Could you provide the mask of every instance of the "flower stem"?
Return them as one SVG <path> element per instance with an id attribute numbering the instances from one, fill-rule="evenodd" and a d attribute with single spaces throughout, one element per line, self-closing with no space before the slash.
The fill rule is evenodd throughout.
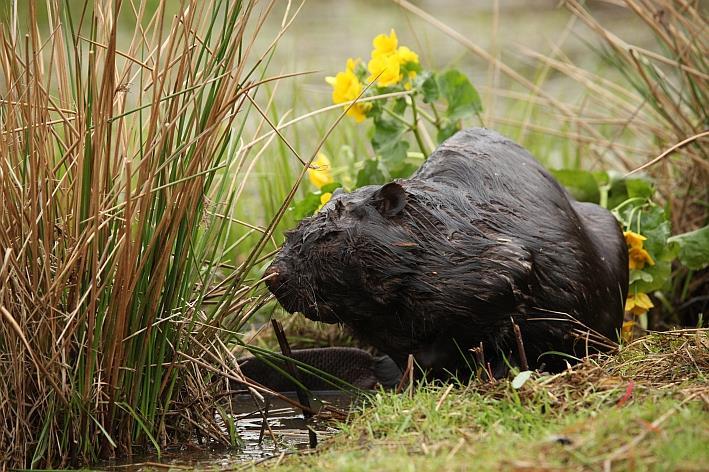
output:
<path id="1" fill-rule="evenodd" d="M 418 111 L 414 97 L 414 96 L 409 97 L 411 100 L 413 116 L 413 124 L 411 125 L 411 129 L 415 137 L 419 147 L 424 156 L 428 156 L 431 151 L 427 150 L 424 144 L 418 128 Z"/>
<path id="2" fill-rule="evenodd" d="M 393 118 L 403 124 L 408 128 L 412 127 L 412 124 L 407 121 L 401 116 L 390 109 L 386 107 L 381 108 L 386 112 Z"/>

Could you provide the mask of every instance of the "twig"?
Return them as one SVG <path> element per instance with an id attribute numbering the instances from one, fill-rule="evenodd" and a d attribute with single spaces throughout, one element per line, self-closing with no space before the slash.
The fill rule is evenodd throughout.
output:
<path id="1" fill-rule="evenodd" d="M 518 323 L 517 325 L 511 317 L 513 328 L 515 335 L 518 353 L 520 364 L 520 368 L 524 371 L 529 370 L 529 367 L 524 347 L 523 339 L 521 333 Z"/>
<path id="2" fill-rule="evenodd" d="M 709 136 L 709 129 L 700 133 L 690 137 L 674 145 L 666 150 L 661 154 L 650 161 L 631 171 L 625 174 L 625 177 L 629 176 L 644 169 L 653 165 L 682 147 L 692 142 L 703 138 Z"/>
<path id="3" fill-rule="evenodd" d="M 275 334 L 283 355 L 290 359 L 292 353 L 283 329 L 279 321 L 275 319 L 271 320 Z M 307 393 L 296 383 L 296 392 L 300 403 L 308 408 L 302 410 L 304 419 L 308 422 L 312 417 L 310 401 Z M 298 383 L 302 384 L 298 371 L 292 360 L 286 358 L 285 363 L 286 367 L 290 374 Z M 310 448 L 317 448 L 317 435 L 313 429 L 308 427 L 309 445 Z"/>
<path id="4" fill-rule="evenodd" d="M 410 387 L 413 389 L 413 371 L 414 359 L 412 354 L 409 354 L 407 361 L 407 366 L 403 373 L 400 381 L 396 389 L 396 393 L 401 393 L 404 389 L 404 387 L 408 381 Z"/>
<path id="5" fill-rule="evenodd" d="M 445 391 L 444 392 L 441 396 L 441 397 L 438 401 L 435 407 L 435 411 L 438 411 L 449 394 L 452 391 L 454 384 L 449 384 Z"/>

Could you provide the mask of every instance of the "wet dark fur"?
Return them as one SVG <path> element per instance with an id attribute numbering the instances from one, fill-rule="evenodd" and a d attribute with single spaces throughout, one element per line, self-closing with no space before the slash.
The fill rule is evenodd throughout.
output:
<path id="1" fill-rule="evenodd" d="M 319 213 L 302 221 L 287 237 L 287 241 L 267 272 L 269 288 L 288 312 L 302 312 L 312 320 L 349 325 L 356 335 L 392 357 L 402 368 L 411 352 L 419 365 L 438 377 L 469 372 L 470 360 L 469 349 L 483 343 L 486 359 L 497 373 L 504 369 L 506 357 L 512 364 L 519 363 L 511 319 L 520 325 L 530 366 L 557 370 L 565 366 L 564 357 L 545 353 L 557 351 L 580 357 L 594 350 L 596 335 L 580 339 L 574 330 L 593 331 L 615 341 L 621 327 L 628 282 L 627 251 L 620 228 L 611 214 L 597 205 L 575 202 L 523 147 L 488 129 L 470 129 L 459 132 L 440 146 L 412 178 L 381 186 L 367 186 L 349 194 L 337 193 Z"/>

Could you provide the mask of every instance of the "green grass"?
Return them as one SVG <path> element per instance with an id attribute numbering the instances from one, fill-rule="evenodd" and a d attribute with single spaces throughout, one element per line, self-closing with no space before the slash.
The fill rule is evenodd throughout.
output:
<path id="1" fill-rule="evenodd" d="M 686 335 L 652 335 L 623 348 L 620 355 L 597 361 L 588 361 L 568 372 L 553 376 L 534 376 L 517 391 L 506 381 L 452 387 L 424 385 L 412 395 L 380 392 L 373 396 L 370 404 L 353 415 L 350 422 L 341 426 L 342 432 L 315 453 L 287 457 L 275 469 L 279 471 L 298 470 L 354 471 L 359 470 L 395 471 L 408 470 L 601 470 L 609 465 L 613 470 L 703 470 L 709 458 L 709 417 L 706 394 L 709 336 L 706 330 Z M 631 396 L 622 401 L 632 381 Z"/>

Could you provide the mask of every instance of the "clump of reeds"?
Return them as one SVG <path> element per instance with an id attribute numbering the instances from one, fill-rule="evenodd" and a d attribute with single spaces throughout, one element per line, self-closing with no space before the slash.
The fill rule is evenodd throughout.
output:
<path id="1" fill-rule="evenodd" d="M 608 30 L 577 0 L 566 1 L 569 9 L 595 33 L 602 43 L 598 51 L 606 62 L 624 78 L 609 84 L 602 75 L 576 68 L 571 75 L 582 79 L 582 74 L 590 96 L 597 94 L 596 113 L 606 120 L 623 118 L 609 130 L 619 142 L 623 133 L 630 133 L 644 144 L 645 155 L 631 161 L 632 171 L 647 169 L 656 179 L 663 196 L 670 205 L 674 231 L 680 233 L 701 227 L 707 223 L 706 204 L 709 193 L 706 183 L 709 176 L 709 110 L 707 106 L 707 92 L 709 88 L 709 72 L 707 31 L 709 24 L 700 2 L 665 0 L 623 0 L 623 6 L 633 12 L 656 39 L 656 48 L 648 49 L 630 44 Z M 563 62 L 555 61 L 562 72 L 569 69 Z"/>
<path id="2" fill-rule="evenodd" d="M 226 378 L 242 381 L 230 355 L 232 332 L 266 300 L 253 290 L 257 281 L 247 279 L 272 230 L 249 225 L 259 242 L 237 262 L 228 256 L 240 242 L 228 239 L 237 222 L 229 215 L 241 201 L 252 153 L 272 140 L 249 141 L 244 127 L 260 85 L 278 77 L 265 77 L 265 67 L 280 34 L 256 52 L 255 40 L 276 2 L 213 0 L 182 1 L 174 16 L 165 11 L 177 5 L 170 2 L 101 1 L 67 2 L 55 0 L 11 4 L 0 21 L 0 408 L 0 467 L 57 467 L 129 452 L 137 444 L 158 448 L 192 430 L 235 443 L 234 427 L 218 427 L 209 396 L 224 386 L 208 375 L 230 369 Z M 287 8 L 282 25 L 285 30 L 294 12 Z"/>

